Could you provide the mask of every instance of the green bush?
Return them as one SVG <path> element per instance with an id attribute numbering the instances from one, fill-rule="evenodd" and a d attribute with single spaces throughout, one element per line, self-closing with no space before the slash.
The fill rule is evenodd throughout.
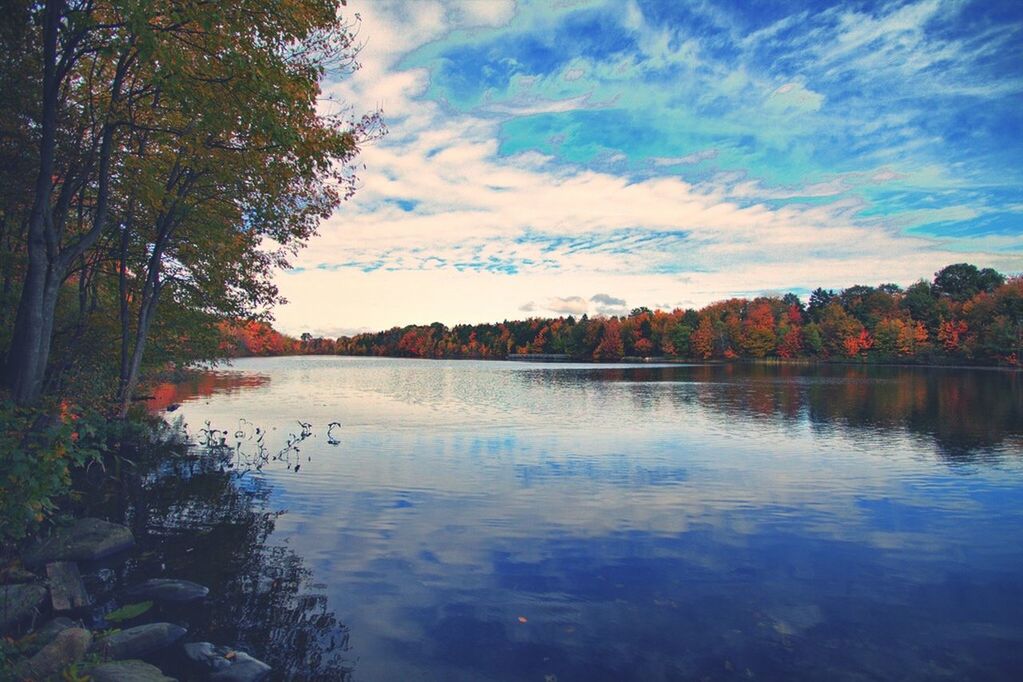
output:
<path id="1" fill-rule="evenodd" d="M 19 407 L 4 399 L 0 404 L 0 543 L 5 544 L 21 540 L 56 510 L 58 500 L 69 491 L 72 469 L 99 459 L 100 452 L 96 445 L 96 420 L 85 418 L 63 405 L 48 409 Z"/>

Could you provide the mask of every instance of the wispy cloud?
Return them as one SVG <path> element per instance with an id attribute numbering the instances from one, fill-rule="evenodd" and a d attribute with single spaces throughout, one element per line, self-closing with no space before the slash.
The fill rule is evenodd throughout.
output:
<path id="1" fill-rule="evenodd" d="M 1008 93 L 1019 93 L 1020 74 L 1005 67 L 1020 55 L 1020 19 L 996 21 L 980 11 L 970 31 L 954 30 L 966 8 L 929 1 L 781 16 L 766 22 L 709 4 L 615 5 L 589 2 L 558 7 L 514 2 L 380 2 L 360 6 L 366 43 L 362 72 L 327 89 L 339 101 L 384 111 L 391 133 L 365 149 L 358 196 L 322 226 L 319 237 L 296 259 L 304 271 L 280 277 L 281 289 L 293 303 L 278 315 L 287 329 L 299 329 L 329 292 L 341 326 L 378 326 L 415 321 L 499 319 L 534 310 L 578 314 L 674 300 L 696 305 L 735 294 L 876 281 L 910 282 L 952 261 L 971 260 L 1010 271 L 1023 269 L 1018 238 L 971 236 L 970 226 L 1018 201 L 1020 140 L 989 132 L 1020 119 L 1006 108 Z M 956 230 L 913 232 L 910 228 L 958 221 Z M 614 291 L 616 295 L 551 297 L 568 291 Z M 946 100 L 944 93 L 963 91 L 978 101 Z M 673 11 L 694 15 L 683 22 Z"/>

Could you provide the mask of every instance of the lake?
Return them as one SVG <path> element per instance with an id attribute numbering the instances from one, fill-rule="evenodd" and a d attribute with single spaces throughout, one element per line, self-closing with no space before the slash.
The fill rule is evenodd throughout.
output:
<path id="1" fill-rule="evenodd" d="M 155 405 L 182 402 L 167 418 L 180 418 L 201 444 L 222 444 L 220 471 L 243 472 L 234 485 L 258 497 L 272 523 L 255 541 L 300 567 L 290 599 L 312 599 L 326 620 L 305 629 L 344 633 L 321 641 L 317 655 L 340 655 L 352 680 L 534 680 L 542 682 L 585 680 L 1016 680 L 1023 669 L 1023 375 L 983 370 L 781 365 L 591 365 L 316 357 L 245 359 L 184 385 L 160 387 Z M 212 562 L 199 551 L 179 567 L 192 576 L 225 586 L 245 573 L 229 562 Z M 268 615 L 252 608 L 242 616 L 254 632 Z M 278 673 L 302 678 L 305 659 Z"/>

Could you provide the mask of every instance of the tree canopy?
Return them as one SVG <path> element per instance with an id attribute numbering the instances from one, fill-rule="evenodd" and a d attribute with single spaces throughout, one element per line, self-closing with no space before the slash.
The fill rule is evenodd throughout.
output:
<path id="1" fill-rule="evenodd" d="M 119 349 L 87 360 L 124 411 L 135 389 L 149 340 L 165 353 L 152 359 L 163 363 L 175 353 L 196 357 L 217 353 L 218 343 L 191 344 L 219 321 L 263 314 L 280 299 L 270 275 L 313 235 L 320 220 L 332 213 L 355 189 L 354 163 L 362 142 L 383 131 L 377 114 L 360 115 L 322 97 L 321 80 L 342 77 L 357 66 L 355 31 L 336 0 L 303 0 L 269 5 L 261 0 L 225 3 L 137 2 L 133 0 L 18 0 L 0 20 L 3 54 L 0 71 L 5 97 L 0 107 L 0 153 L 3 157 L 0 197 L 0 243 L 7 247 L 1 265 L 4 381 L 16 401 L 29 404 L 73 375 L 87 373 L 80 347 Z M 160 325 L 158 310 L 175 314 L 176 326 Z"/>
<path id="2" fill-rule="evenodd" d="M 855 285 L 838 292 L 818 288 L 810 293 L 808 307 L 792 292 L 780 297 L 735 298 L 713 303 L 699 310 L 652 310 L 641 306 L 622 317 L 536 318 L 494 324 L 409 326 L 337 339 L 306 337 L 299 341 L 282 337 L 272 346 L 262 341 L 271 335 L 272 329 L 236 330 L 232 350 L 237 353 L 274 354 L 274 347 L 290 353 L 331 353 L 409 357 L 504 358 L 515 355 L 554 354 L 581 360 L 619 360 L 623 358 L 663 357 L 705 360 L 743 358 L 815 359 L 888 362 L 962 362 L 1018 366 L 1023 353 L 1023 277 L 1007 278 L 992 270 L 981 270 L 971 265 L 948 267 L 938 272 L 934 282 L 921 281 L 905 289 L 893 284 Z M 951 270 L 978 274 L 981 278 L 974 294 L 964 299 L 959 289 L 949 294 L 946 283 L 938 284 Z"/>

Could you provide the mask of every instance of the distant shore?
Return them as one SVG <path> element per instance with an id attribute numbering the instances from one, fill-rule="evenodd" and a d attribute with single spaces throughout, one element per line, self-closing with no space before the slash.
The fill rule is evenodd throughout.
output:
<path id="1" fill-rule="evenodd" d="M 1023 367 L 1017 366 L 982 364 L 965 364 L 960 361 L 947 363 L 935 362 L 924 362 L 888 361 L 873 359 L 860 360 L 839 358 L 753 358 L 711 359 L 656 356 L 646 357 L 626 356 L 619 359 L 597 360 L 589 358 L 553 357 L 549 354 L 537 357 L 526 354 L 519 354 L 502 357 L 415 357 L 391 355 L 365 355 L 326 353 L 279 353 L 281 354 L 240 355 L 228 358 L 227 362 L 239 359 L 289 357 L 330 357 L 435 361 L 531 362 L 540 363 L 558 363 L 599 366 L 618 364 L 650 365 L 709 366 L 749 365 L 816 366 L 891 367 L 972 370 L 988 370 L 1014 372 L 1023 372 Z M 179 372 L 204 371 L 203 367 L 189 370 L 176 370 Z"/>

